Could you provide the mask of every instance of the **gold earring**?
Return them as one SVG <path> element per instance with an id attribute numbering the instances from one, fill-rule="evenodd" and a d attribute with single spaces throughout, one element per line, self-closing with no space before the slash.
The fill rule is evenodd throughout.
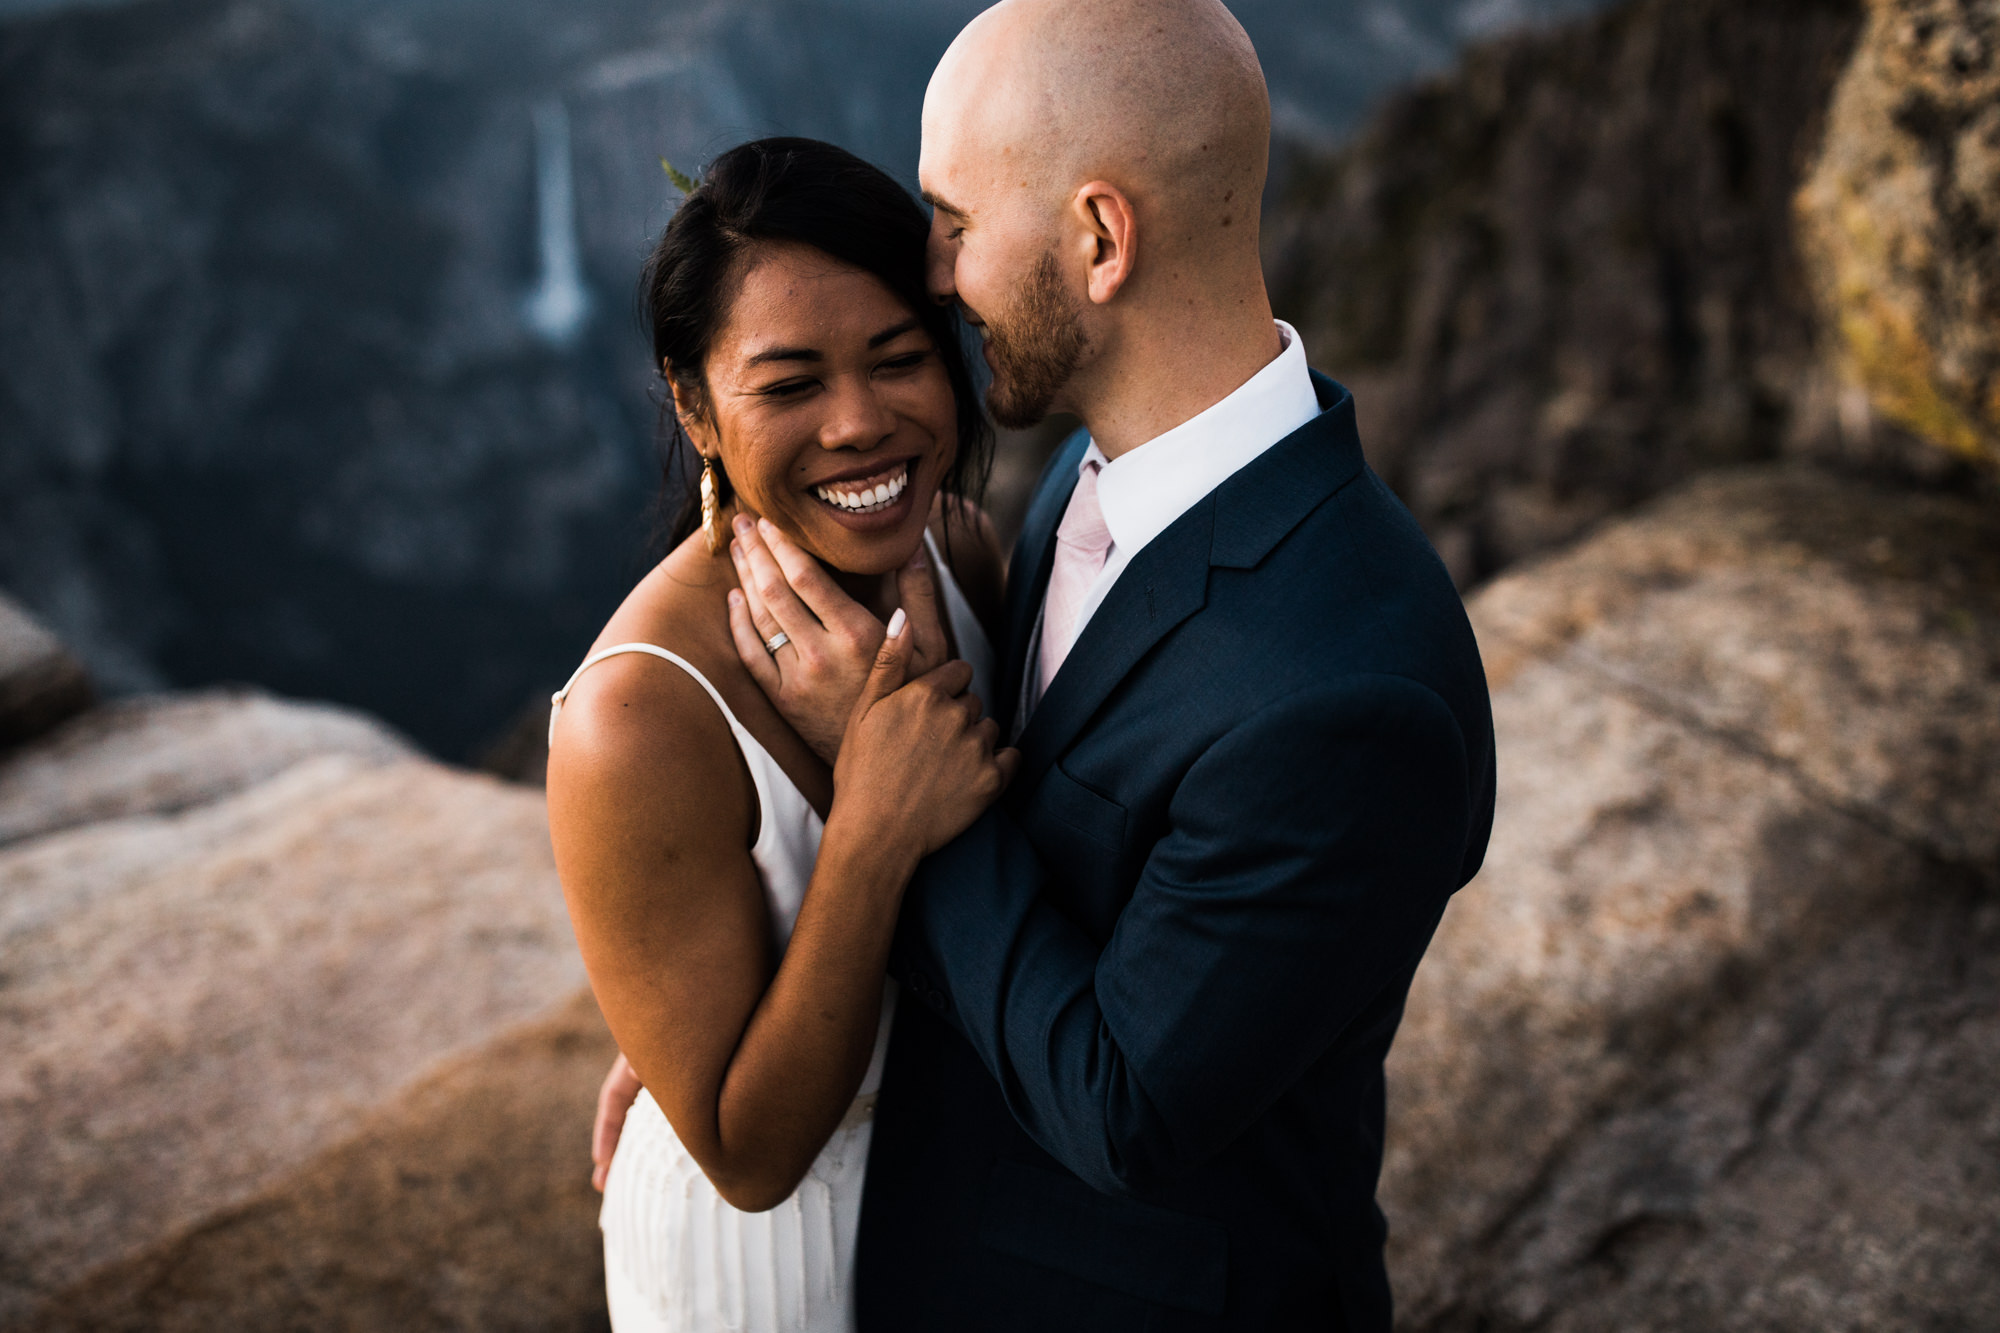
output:
<path id="1" fill-rule="evenodd" d="M 709 554 L 713 556 L 720 554 L 726 544 L 726 536 L 719 530 L 718 521 L 720 508 L 713 460 L 704 456 L 700 483 L 701 521 Z"/>

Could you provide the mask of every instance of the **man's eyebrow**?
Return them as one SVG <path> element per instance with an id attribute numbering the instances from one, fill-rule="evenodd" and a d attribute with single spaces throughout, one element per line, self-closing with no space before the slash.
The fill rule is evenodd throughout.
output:
<path id="1" fill-rule="evenodd" d="M 930 190 L 923 190 L 920 197 L 928 204 L 940 211 L 944 212 L 961 221 L 966 220 L 969 215 L 963 210 L 951 204 Z"/>
<path id="2" fill-rule="evenodd" d="M 790 361 L 818 362 L 824 360 L 823 354 L 816 349 L 779 347 L 759 352 L 748 357 L 745 364 L 749 366 L 754 366 L 773 362 Z"/>
<path id="3" fill-rule="evenodd" d="M 913 317 L 880 332 L 870 338 L 867 345 L 871 349 L 875 349 L 903 335 L 921 327 L 920 321 Z"/>

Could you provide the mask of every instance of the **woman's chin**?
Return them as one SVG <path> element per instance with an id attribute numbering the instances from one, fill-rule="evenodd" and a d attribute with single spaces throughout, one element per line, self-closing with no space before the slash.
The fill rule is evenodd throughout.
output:
<path id="1" fill-rule="evenodd" d="M 894 500 L 878 509 L 855 512 L 816 498 L 812 542 L 823 560 L 843 572 L 862 575 L 890 573 L 906 562 L 921 541 L 930 506 L 931 488 L 910 485 Z"/>

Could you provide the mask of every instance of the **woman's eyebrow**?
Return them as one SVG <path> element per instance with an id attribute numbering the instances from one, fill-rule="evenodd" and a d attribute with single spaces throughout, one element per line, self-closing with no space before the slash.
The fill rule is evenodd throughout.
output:
<path id="1" fill-rule="evenodd" d="M 877 348 L 907 333 L 920 328 L 920 320 L 911 318 L 876 334 L 869 339 L 867 346 L 871 349 Z"/>
<path id="2" fill-rule="evenodd" d="M 749 366 L 754 366 L 772 362 L 793 361 L 818 362 L 824 360 L 823 354 L 816 349 L 779 347 L 755 353 L 747 358 L 745 364 Z"/>
<path id="3" fill-rule="evenodd" d="M 817 363 L 825 360 L 824 354 L 818 349 L 807 347 L 777 347 L 758 352 L 746 358 L 745 366 L 756 366 L 776 362 L 802 362 Z M 912 317 L 873 335 L 867 342 L 868 349 L 875 349 L 905 334 L 921 328 L 921 320 Z"/>

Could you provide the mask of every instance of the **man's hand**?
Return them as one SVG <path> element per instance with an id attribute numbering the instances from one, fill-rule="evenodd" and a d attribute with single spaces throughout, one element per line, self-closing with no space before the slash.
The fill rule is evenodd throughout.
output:
<path id="1" fill-rule="evenodd" d="M 885 636 L 884 624 L 840 588 L 830 573 L 768 521 L 736 517 L 731 552 L 742 589 L 728 599 L 732 635 L 739 657 L 777 710 L 822 759 L 832 765 Z M 949 659 L 950 653 L 937 602 L 936 586 L 921 546 L 897 575 L 901 606 L 908 618 L 913 651 L 908 670 L 912 678 L 925 675 Z M 765 647 L 780 631 L 788 637 L 774 654 Z"/>
<path id="2" fill-rule="evenodd" d="M 600 1193 L 604 1190 L 607 1174 L 628 1113 L 643 1085 L 625 1056 L 620 1052 L 601 1086 L 593 1129 L 591 1151 L 594 1164 L 591 1183 Z"/>

